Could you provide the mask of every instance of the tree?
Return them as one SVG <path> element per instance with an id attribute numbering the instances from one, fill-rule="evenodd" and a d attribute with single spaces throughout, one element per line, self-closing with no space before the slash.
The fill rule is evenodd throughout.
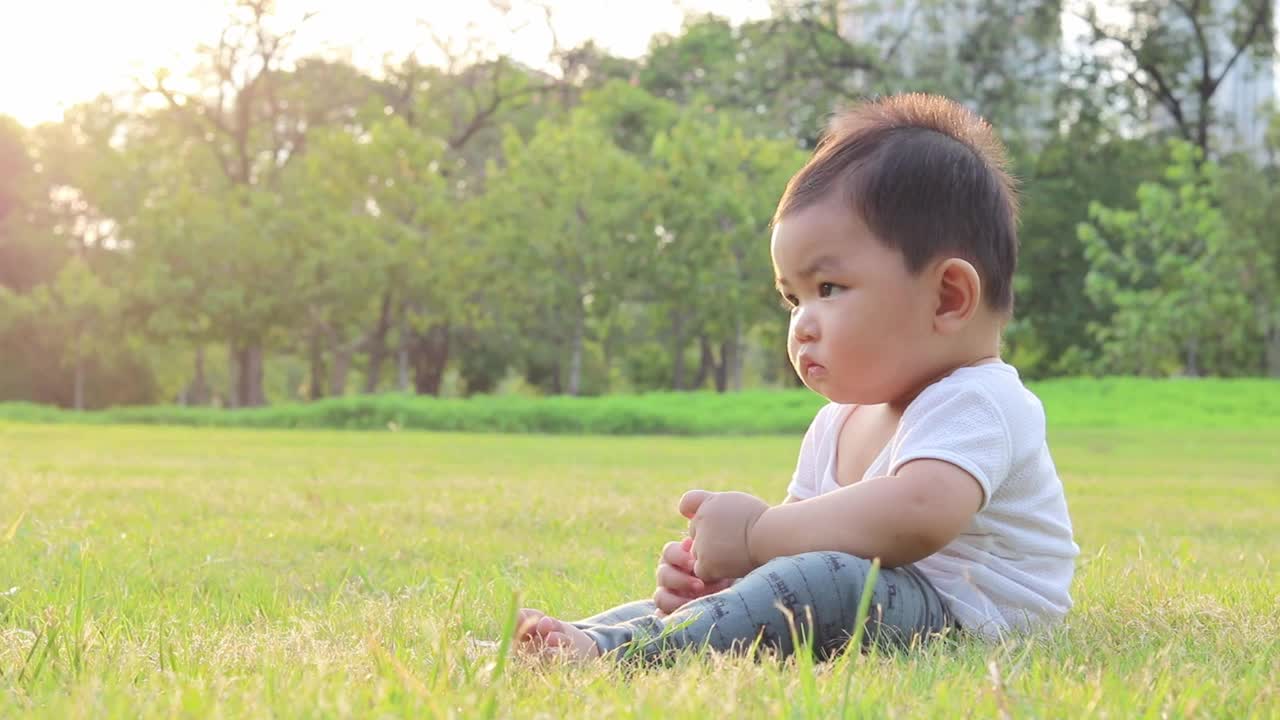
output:
<path id="1" fill-rule="evenodd" d="M 654 195 L 660 223 L 652 250 L 652 301 L 670 323 L 666 334 L 672 355 L 672 388 L 684 389 L 684 345 L 690 337 L 698 337 L 703 367 L 692 386 L 697 388 L 709 370 L 714 373 L 717 390 L 740 389 L 744 334 L 775 305 L 768 249 L 768 226 L 776 202 L 790 174 L 804 162 L 803 154 L 789 142 L 750 137 L 725 117 L 714 118 L 690 108 L 670 131 L 658 134 L 652 153 L 655 166 Z"/>
<path id="2" fill-rule="evenodd" d="M 28 149 L 25 129 L 14 120 L 6 116 L 0 116 L 0 234 L 0 248 L 7 242 L 12 225 L 20 219 L 30 201 L 27 190 L 24 184 L 30 181 L 33 173 L 32 164 Z"/>
<path id="3" fill-rule="evenodd" d="M 449 184 L 452 201 L 465 204 L 478 199 L 485 191 L 489 160 L 501 156 L 505 126 L 523 136 L 531 135 L 539 118 L 561 110 L 546 101 L 561 84 L 503 57 L 486 60 L 478 44 L 460 50 L 438 40 L 449 64 L 445 69 L 422 66 L 412 55 L 399 65 L 388 65 L 381 91 L 389 112 L 403 119 L 406 126 L 424 137 L 444 138 L 444 153 L 436 162 L 436 172 Z M 399 387 L 423 394 L 438 394 L 456 335 L 470 337 L 459 318 L 440 313 L 438 304 L 429 309 L 406 296 L 397 303 L 387 290 L 382 297 L 378 328 L 389 328 L 394 320 L 399 338 Z M 369 344 L 370 364 L 376 374 L 387 330 L 374 333 Z"/>
<path id="4" fill-rule="evenodd" d="M 879 92 L 917 91 L 943 94 L 974 109 L 998 128 L 1003 141 L 1015 149 L 1023 145 L 1038 147 L 1057 132 L 1059 116 L 1056 110 L 1061 70 L 1061 0 L 912 0 L 902 14 L 887 14 L 901 23 L 863 29 L 858 35 L 880 49 L 880 79 L 874 89 Z M 848 3 L 848 12 L 856 15 L 863 3 Z"/>
<path id="5" fill-rule="evenodd" d="M 10 226 L 18 261 L 27 265 L 19 268 L 17 286 L 25 295 L 20 299 L 26 309 L 9 328 L 14 347 L 9 365 L 25 375 L 33 399 L 60 402 L 83 408 L 86 401 L 86 378 L 92 368 L 96 376 L 95 404 L 142 399 L 154 386 L 143 350 L 129 341 L 134 325 L 117 289 L 125 284 L 129 245 L 121 231 L 121 221 L 131 214 L 129 171 L 118 148 L 131 118 L 103 97 L 67 109 L 62 122 L 40 125 L 27 133 L 29 161 L 21 210 L 15 213 L 16 224 Z M 60 358 L 63 362 L 48 363 L 49 356 Z"/>
<path id="6" fill-rule="evenodd" d="M 1172 161 L 1161 183 L 1143 183 L 1137 190 L 1137 210 L 1113 210 L 1095 203 L 1090 208 L 1090 222 L 1080 224 L 1079 232 L 1091 265 L 1085 289 L 1094 301 L 1115 308 L 1109 323 L 1094 328 L 1102 344 L 1101 370 L 1161 375 L 1176 369 L 1194 377 L 1209 372 L 1236 374 L 1250 370 L 1250 331 L 1254 328 L 1251 304 L 1246 289 L 1257 249 L 1255 238 L 1234 235 L 1220 208 L 1221 176 L 1218 166 L 1204 160 L 1197 147 L 1179 141 L 1171 146 Z"/>
<path id="7" fill-rule="evenodd" d="M 15 328 L 21 325 L 23 316 L 28 315 L 25 305 L 25 297 L 0 284 L 0 338 L 4 339 L 7 347 L 11 347 L 16 344 L 11 336 Z M 0 388 L 7 384 L 0 381 Z M 11 363 L 12 358 L 7 358 Z"/>
<path id="8" fill-rule="evenodd" d="M 225 188 L 216 192 L 227 218 L 238 222 L 235 233 L 220 235 L 228 241 L 222 251 L 227 271 L 244 270 L 251 281 L 241 287 L 227 287 L 228 299 L 242 303 L 219 308 L 232 314 L 223 325 L 230 348 L 235 386 L 229 397 L 235 405 L 262 405 L 265 401 L 263 385 L 264 346 L 277 331 L 280 319 L 291 315 L 285 307 L 271 307 L 274 300 L 290 301 L 289 297 L 253 282 L 271 283 L 288 272 L 289 265 L 270 265 L 293 257 L 290 249 L 274 247 L 286 239 L 269 232 L 280 228 L 273 220 L 273 209 L 278 208 L 281 175 L 288 164 L 305 151 L 308 132 L 318 125 L 349 120 L 372 87 L 349 65 L 312 60 L 290 68 L 286 56 L 297 29 L 276 31 L 273 0 L 237 0 L 216 46 L 201 49 L 208 66 L 188 80 L 193 89 L 184 92 L 174 88 L 163 71 L 142 91 L 163 97 L 173 118 L 216 164 Z"/>
<path id="9" fill-rule="evenodd" d="M 1149 107 L 1161 109 L 1181 138 L 1196 145 L 1206 157 L 1213 157 L 1214 131 L 1221 126 L 1221 119 L 1215 116 L 1213 101 L 1225 78 L 1239 65 L 1274 57 L 1274 3 L 1270 0 L 1241 0 L 1234 2 L 1207 0 L 1129 0 L 1123 3 L 1110 3 L 1104 14 L 1095 0 L 1074 0 L 1068 4 L 1073 15 L 1086 24 L 1092 59 L 1111 69 L 1112 76 L 1136 89 Z M 1135 113 L 1142 121 L 1149 119 L 1141 113 Z"/>
<path id="10" fill-rule="evenodd" d="M 636 159 L 618 148 L 588 109 L 580 108 L 561 121 L 545 120 L 527 142 L 509 132 L 504 148 L 505 168 L 491 165 L 489 190 L 483 212 L 490 220 L 501 277 L 521 289 L 513 294 L 514 311 L 528 320 L 524 327 L 552 344 L 556 374 L 566 392 L 575 396 L 581 391 L 584 347 L 589 319 L 607 317 L 615 310 L 638 272 L 632 248 L 639 243 L 644 224 L 644 169 Z"/>
<path id="11" fill-rule="evenodd" d="M 1161 168 L 1168 163 L 1165 147 L 1145 140 L 1116 137 L 1096 114 L 1077 117 L 1067 129 L 1049 138 L 1038 151 L 1023 151 L 1014 157 L 1015 175 L 1021 179 L 1021 210 L 1019 263 L 1015 281 L 1016 299 L 1015 317 L 1005 337 L 1010 353 L 1022 373 L 1035 377 L 1083 373 L 1099 352 L 1097 339 L 1088 328 L 1109 322 L 1110 304 L 1096 304 L 1085 290 L 1085 279 L 1091 266 L 1075 226 L 1088 217 L 1091 202 L 1115 209 L 1131 209 L 1136 205 L 1135 190 L 1141 182 L 1159 180 Z"/>
<path id="12" fill-rule="evenodd" d="M 340 129 L 317 135 L 310 155 L 298 166 L 291 217 L 314 241 L 302 268 L 309 281 L 303 289 L 310 324 L 328 344 L 333 368 L 329 391 L 338 395 L 353 351 L 368 349 L 365 391 L 374 391 L 388 350 L 387 338 L 394 325 L 410 346 L 422 331 L 441 322 L 469 322 L 469 295 L 479 286 L 474 273 L 484 246 L 467 242 L 464 183 L 447 184 L 443 168 L 448 150 L 446 140 L 409 125 L 401 116 L 378 118 L 358 135 Z M 443 363 L 429 353 L 416 353 L 432 362 L 412 364 L 414 389 L 422 393 L 438 393 Z"/>
<path id="13" fill-rule="evenodd" d="M 840 31 L 838 13 L 829 12 L 828 3 L 805 2 L 782 5 L 773 17 L 736 26 L 714 15 L 691 16 L 679 35 L 655 37 L 640 76 L 640 85 L 656 96 L 685 105 L 697 105 L 723 112 L 734 112 L 736 120 L 751 131 L 781 138 L 793 138 L 806 147 L 815 145 L 825 117 L 839 105 L 867 92 L 880 77 L 881 69 L 875 49 L 850 42 Z"/>
<path id="14" fill-rule="evenodd" d="M 1222 176 L 1222 201 L 1223 211 L 1235 237 L 1250 238 L 1258 243 L 1258 252 L 1252 259 L 1242 290 L 1247 292 L 1253 304 L 1258 324 L 1258 331 L 1264 346 L 1265 370 L 1270 377 L 1280 377 L 1280 167 L 1274 160 L 1261 165 L 1245 155 L 1228 159 L 1225 163 Z M 1280 115 L 1272 113 L 1268 148 L 1273 157 L 1280 148 Z"/>
<path id="15" fill-rule="evenodd" d="M 65 257 L 65 253 L 44 241 L 44 229 L 51 224 L 47 181 L 34 168 L 32 140 L 28 131 L 10 118 L 0 115 L 0 285 L 21 292 L 52 277 Z"/>
<path id="16" fill-rule="evenodd" d="M 73 371 L 73 408 L 83 411 L 86 400 L 86 369 L 90 361 L 117 353 L 126 347 L 118 318 L 119 292 L 103 283 L 94 273 L 82 257 L 72 257 L 58 274 L 54 282 L 37 287 L 30 295 L 24 309 L 32 317 L 37 318 L 40 331 L 61 342 L 63 349 L 62 362 Z"/>

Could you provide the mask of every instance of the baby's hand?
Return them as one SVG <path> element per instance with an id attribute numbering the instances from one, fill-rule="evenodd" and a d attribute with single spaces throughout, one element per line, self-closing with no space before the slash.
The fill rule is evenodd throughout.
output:
<path id="1" fill-rule="evenodd" d="M 752 558 L 749 543 L 752 527 L 769 507 L 766 502 L 750 494 L 739 492 L 710 492 L 702 490 L 690 490 L 683 495 L 679 504 L 679 512 L 690 520 L 689 535 L 694 539 L 693 548 L 697 556 L 693 571 L 699 578 L 710 579 L 742 577 L 752 571 L 757 565 Z"/>
<path id="2" fill-rule="evenodd" d="M 732 580 L 724 580 L 709 584 L 705 583 L 694 575 L 694 558 L 692 552 L 693 538 L 684 538 L 683 541 L 671 541 L 664 546 L 660 562 L 657 568 L 657 588 L 653 597 L 659 615 L 666 615 L 674 612 L 691 600 L 723 590 L 732 584 Z"/>

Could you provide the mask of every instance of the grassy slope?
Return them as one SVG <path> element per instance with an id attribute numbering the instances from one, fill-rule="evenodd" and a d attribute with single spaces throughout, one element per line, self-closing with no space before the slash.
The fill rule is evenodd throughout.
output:
<path id="1" fill-rule="evenodd" d="M 199 426 L 356 429 L 379 430 L 392 426 L 405 429 L 486 432 L 530 432 L 584 434 L 771 434 L 803 432 L 823 399 L 806 390 L 731 393 L 659 393 L 646 395 L 575 398 L 476 397 L 464 400 L 394 395 L 349 397 L 302 405 L 285 405 L 234 411 L 203 408 L 150 407 L 79 413 L 26 404 L 0 404 L 0 419 L 50 423 L 195 425 Z M 1259 379 L 1150 380 L 1133 378 L 1065 379 L 1033 384 L 1055 428 L 1280 428 L 1280 381 Z"/>
<path id="2" fill-rule="evenodd" d="M 1000 647 L 939 648 L 907 657 L 871 657 L 819 671 L 737 661 L 687 661 L 675 669 L 627 676 L 609 668 L 536 670 L 518 664 L 495 668 L 493 652 L 471 649 L 466 638 L 498 636 L 515 591 L 526 603 L 580 616 L 649 592 L 656 549 L 683 529 L 673 502 L 686 487 L 735 488 L 781 498 L 800 438 L 612 438 L 64 427 L 0 425 L 0 717 L 33 710 L 41 717 L 439 714 L 474 717 L 488 707 L 498 716 L 832 716 L 840 711 L 915 717 L 994 716 L 1004 707 L 1015 716 L 1276 715 L 1280 706 L 1280 579 L 1271 562 L 1280 555 L 1280 434 L 1275 430 L 1057 430 L 1051 439 L 1068 491 L 1082 554 L 1071 621 L 1052 637 Z"/>

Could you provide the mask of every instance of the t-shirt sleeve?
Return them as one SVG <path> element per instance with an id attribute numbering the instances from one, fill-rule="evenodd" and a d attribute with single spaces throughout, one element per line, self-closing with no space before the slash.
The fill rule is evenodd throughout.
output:
<path id="1" fill-rule="evenodd" d="M 1003 412 L 989 395 L 976 387 L 930 388 L 920 396 L 903 417 L 893 442 L 889 474 L 896 474 L 903 465 L 914 460 L 933 459 L 950 463 L 967 472 L 980 484 L 983 494 L 980 510 L 986 508 L 994 494 L 1010 474 L 1013 454 L 1011 435 Z"/>
<path id="2" fill-rule="evenodd" d="M 787 491 L 790 496 L 802 500 L 817 496 L 820 485 L 818 478 L 818 448 L 820 436 L 825 426 L 825 417 L 827 413 L 827 406 L 816 414 L 807 431 L 802 442 L 796 468 Z"/>

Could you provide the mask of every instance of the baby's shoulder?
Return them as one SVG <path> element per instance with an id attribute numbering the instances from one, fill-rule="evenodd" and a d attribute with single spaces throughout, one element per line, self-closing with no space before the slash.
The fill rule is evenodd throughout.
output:
<path id="1" fill-rule="evenodd" d="M 971 414 L 973 408 L 978 408 L 1004 426 L 1013 444 L 1022 446 L 1042 444 L 1045 433 L 1045 414 L 1041 402 L 1022 382 L 1016 368 L 1005 363 L 992 363 L 973 367 L 960 368 L 926 388 L 908 408 L 908 413 L 921 416 L 944 412 Z"/>
<path id="2" fill-rule="evenodd" d="M 826 402 L 815 414 L 811 422 L 811 431 L 825 432 L 838 421 L 841 411 L 849 406 L 833 402 Z"/>
<path id="3" fill-rule="evenodd" d="M 817 411 L 806 434 L 806 446 L 812 451 L 820 453 L 830 446 L 836 439 L 843 415 L 851 406 L 832 402 L 828 402 Z"/>

